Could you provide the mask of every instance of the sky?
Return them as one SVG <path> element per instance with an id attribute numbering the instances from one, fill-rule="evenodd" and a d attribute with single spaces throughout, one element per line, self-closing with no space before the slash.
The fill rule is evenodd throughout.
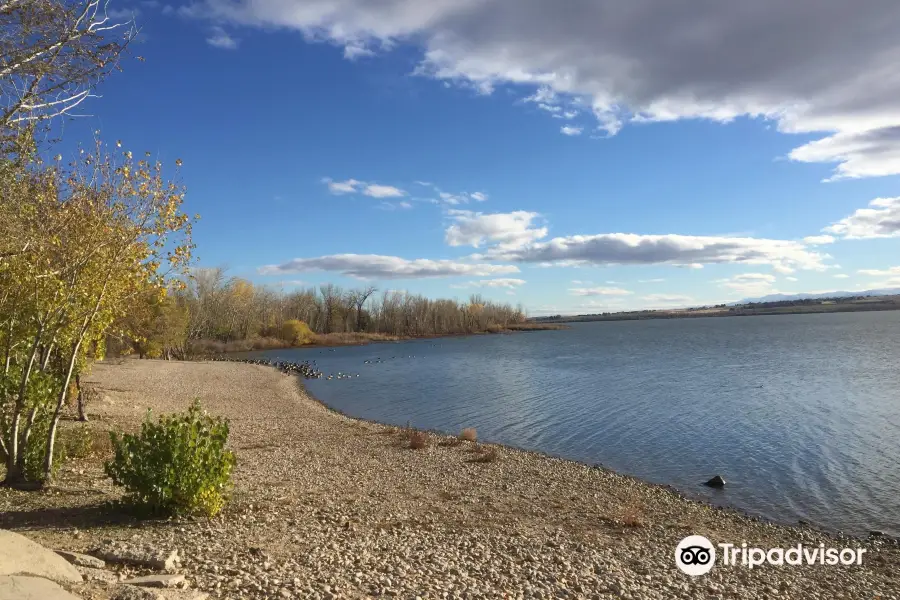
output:
<path id="1" fill-rule="evenodd" d="M 498 301 L 524 304 L 530 315 L 583 313 L 717 304 L 770 294 L 900 287 L 900 15 L 896 0 L 757 0 L 753 2 L 618 0 L 211 0 L 182 4 L 112 0 L 107 11 L 115 19 L 134 18 L 141 31 L 118 72 L 102 84 L 81 117 L 66 122 L 65 140 L 89 140 L 93 130 L 135 152 L 149 151 L 168 164 L 181 159 L 187 211 L 203 216 L 194 229 L 199 267 L 224 266 L 233 275 L 287 290 L 330 283 L 464 299 L 474 292 Z"/>

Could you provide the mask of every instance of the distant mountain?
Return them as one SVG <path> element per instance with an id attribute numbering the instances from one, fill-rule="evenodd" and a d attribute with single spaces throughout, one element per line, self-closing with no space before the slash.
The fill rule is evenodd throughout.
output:
<path id="1" fill-rule="evenodd" d="M 795 294 L 773 294 L 755 298 L 749 298 L 733 304 L 759 303 L 768 302 L 793 301 L 811 299 L 840 298 L 862 296 L 881 296 L 896 295 L 900 294 L 900 288 L 890 288 L 886 289 L 878 289 L 859 291 L 837 291 L 824 293 L 810 294 L 805 293 Z"/>

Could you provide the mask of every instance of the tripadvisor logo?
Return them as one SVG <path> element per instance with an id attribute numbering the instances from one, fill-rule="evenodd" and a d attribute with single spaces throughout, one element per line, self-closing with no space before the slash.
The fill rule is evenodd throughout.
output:
<path id="1" fill-rule="evenodd" d="M 801 544 L 788 548 L 774 548 L 766 549 L 748 546 L 745 542 L 739 546 L 728 543 L 721 543 L 715 545 L 703 536 L 691 535 L 681 540 L 675 550 L 675 565 L 683 572 L 692 576 L 699 576 L 708 573 L 716 563 L 716 546 L 721 550 L 721 566 L 743 566 L 751 569 L 767 564 L 775 566 L 828 565 L 861 565 L 866 548 L 826 548 L 824 544 L 812 547 Z"/>
<path id="2" fill-rule="evenodd" d="M 681 540 L 675 549 L 675 558 L 676 566 L 683 572 L 692 576 L 699 576 L 707 573 L 714 567 L 716 553 L 713 545 L 705 536 L 691 535 Z"/>

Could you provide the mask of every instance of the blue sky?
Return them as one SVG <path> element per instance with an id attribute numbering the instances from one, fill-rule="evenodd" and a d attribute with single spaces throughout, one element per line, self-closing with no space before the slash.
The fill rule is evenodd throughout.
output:
<path id="1" fill-rule="evenodd" d="M 531 314 L 592 312 L 729 302 L 767 294 L 900 287 L 900 112 L 896 100 L 900 82 L 891 69 L 900 53 L 894 33 L 900 11 L 893 2 L 856 8 L 845 2 L 818 3 L 813 11 L 768 0 L 741 7 L 712 2 L 674 3 L 661 13 L 650 0 L 577 2 L 565 7 L 539 0 L 387 0 L 377 3 L 348 0 L 215 0 L 183 5 L 111 2 L 110 13 L 117 18 L 133 13 L 142 32 L 120 72 L 102 84 L 85 117 L 66 123 L 66 140 L 88 140 L 93 129 L 135 151 L 149 150 L 170 163 L 181 157 L 189 212 L 203 215 L 194 232 L 201 266 L 228 266 L 232 275 L 286 288 L 332 282 L 349 287 L 366 284 L 435 296 L 465 298 L 471 293 L 524 304 Z"/>

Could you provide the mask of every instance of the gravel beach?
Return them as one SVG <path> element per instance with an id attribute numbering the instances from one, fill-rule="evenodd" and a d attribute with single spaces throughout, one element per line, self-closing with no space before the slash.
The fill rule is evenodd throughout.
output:
<path id="1" fill-rule="evenodd" d="M 193 588 L 208 592 L 212 598 L 673 598 L 900 598 L 900 547 L 895 540 L 877 536 L 865 540 L 837 537 L 809 528 L 776 525 L 684 498 L 670 490 L 599 468 L 503 447 L 490 447 L 429 433 L 425 448 L 412 450 L 403 430 L 348 418 L 330 411 L 305 393 L 297 378 L 264 366 L 225 362 L 125 361 L 120 364 L 97 364 L 86 381 L 98 389 L 100 399 L 90 406 L 91 427 L 136 429 L 150 407 L 156 414 L 184 409 L 197 397 L 208 411 L 231 420 L 231 445 L 238 458 L 232 502 L 216 519 L 138 522 L 104 505 L 121 494 L 105 478 L 100 457 L 66 465 L 53 491 L 37 493 L 0 489 L 0 528 L 10 529 L 52 548 L 87 552 L 110 540 L 132 541 L 178 550 L 183 558 L 179 569 Z M 682 538 L 695 534 L 721 542 L 764 548 L 806 546 L 866 548 L 862 565 L 716 566 L 706 575 L 692 578 L 675 568 L 675 547 Z M 69 588 L 85 598 L 110 598 L 115 582 L 89 581 Z M 122 567 L 120 577 L 143 574 L 140 570 Z"/>

